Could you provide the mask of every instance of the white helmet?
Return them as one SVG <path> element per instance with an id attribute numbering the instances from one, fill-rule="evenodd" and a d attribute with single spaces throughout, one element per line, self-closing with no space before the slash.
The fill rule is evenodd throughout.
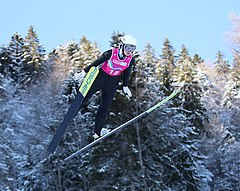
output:
<path id="1" fill-rule="evenodd" d="M 135 38 L 129 35 L 125 35 L 121 38 L 121 42 L 124 44 L 128 44 L 132 45 L 137 46 L 137 42 Z"/>

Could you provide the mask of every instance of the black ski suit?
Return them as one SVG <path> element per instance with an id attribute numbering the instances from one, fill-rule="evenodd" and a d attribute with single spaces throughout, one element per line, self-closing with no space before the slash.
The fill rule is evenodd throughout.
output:
<path id="1" fill-rule="evenodd" d="M 98 109 L 95 119 L 95 133 L 100 136 L 101 129 L 105 126 L 105 122 L 107 117 L 109 105 L 110 105 L 112 101 L 122 76 L 123 84 L 123 86 L 128 86 L 128 82 L 131 71 L 132 66 L 135 62 L 134 58 L 132 58 L 128 68 L 122 72 L 122 75 L 116 76 L 111 76 L 104 72 L 100 67 L 99 72 L 99 73 L 89 91 L 84 99 L 84 101 L 88 100 L 93 94 L 100 90 L 102 91 L 102 101 Z M 84 69 L 85 72 L 88 72 L 92 66 L 97 66 L 103 63 L 111 58 L 112 53 L 112 49 L 105 51 L 98 59 Z"/>

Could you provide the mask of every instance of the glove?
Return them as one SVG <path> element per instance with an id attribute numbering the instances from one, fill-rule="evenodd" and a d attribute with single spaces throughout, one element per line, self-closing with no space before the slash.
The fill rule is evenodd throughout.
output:
<path id="1" fill-rule="evenodd" d="M 86 72 L 83 70 L 79 73 L 75 73 L 73 79 L 74 77 L 74 80 L 79 82 L 83 80 L 82 79 L 86 76 Z"/>
<path id="2" fill-rule="evenodd" d="M 130 97 L 132 97 L 132 94 L 130 90 L 127 86 L 123 86 L 123 93 L 129 96 Z"/>

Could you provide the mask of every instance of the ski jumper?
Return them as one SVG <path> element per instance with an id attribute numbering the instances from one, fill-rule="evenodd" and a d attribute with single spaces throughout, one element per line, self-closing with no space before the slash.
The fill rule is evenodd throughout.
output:
<path id="1" fill-rule="evenodd" d="M 102 64 L 101 68 L 99 69 L 99 73 L 93 84 L 90 89 L 85 98 L 84 101 L 88 100 L 93 94 L 100 90 L 102 91 L 102 100 L 100 105 L 99 105 L 95 119 L 95 134 L 100 135 L 101 130 L 105 125 L 106 118 L 108 113 L 108 108 L 112 101 L 122 76 L 123 86 L 128 86 L 128 81 L 132 66 L 135 62 L 131 55 L 122 59 L 119 58 L 119 50 L 113 47 L 113 49 L 106 51 L 95 61 L 90 65 L 83 69 L 87 73 L 92 66 L 97 66 Z"/>

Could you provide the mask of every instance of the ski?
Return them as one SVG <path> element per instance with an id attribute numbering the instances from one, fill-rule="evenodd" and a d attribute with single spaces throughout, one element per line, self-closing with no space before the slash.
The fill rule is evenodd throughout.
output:
<path id="1" fill-rule="evenodd" d="M 47 149 L 48 152 L 50 153 L 54 153 L 62 138 L 67 128 L 77 113 L 84 99 L 93 83 L 97 76 L 99 72 L 98 68 L 94 67 L 91 67 L 89 71 L 83 81 L 75 98 L 71 104 L 71 105 L 61 124 L 58 128 L 50 144 Z"/>
<path id="2" fill-rule="evenodd" d="M 83 152 L 100 142 L 102 141 L 113 134 L 120 130 L 136 121 L 141 118 L 153 111 L 159 107 L 167 102 L 175 96 L 177 95 L 180 90 L 180 88 L 179 88 L 170 95 L 163 100 L 153 106 L 144 112 L 138 115 L 132 119 L 119 126 L 113 130 L 101 137 L 92 142 L 79 150 L 72 154 L 63 160 L 65 161 L 69 160 Z"/>

